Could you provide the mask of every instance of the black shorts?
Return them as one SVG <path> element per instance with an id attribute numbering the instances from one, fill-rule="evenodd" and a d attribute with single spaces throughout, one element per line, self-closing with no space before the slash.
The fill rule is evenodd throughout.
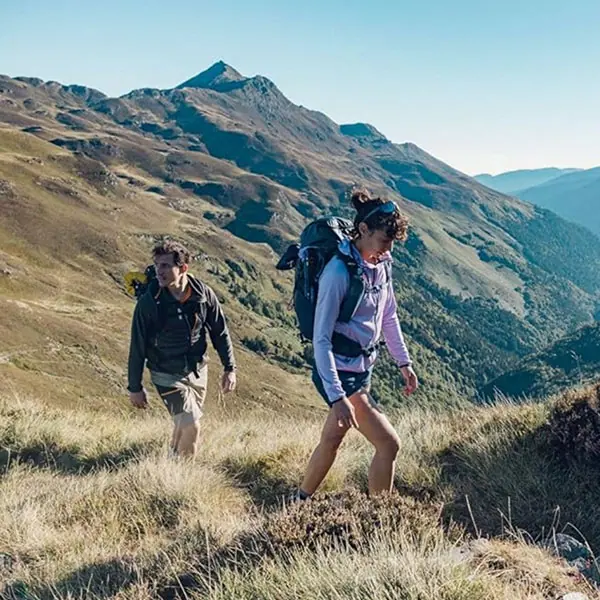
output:
<path id="1" fill-rule="evenodd" d="M 342 387 L 347 397 L 349 397 L 362 389 L 369 392 L 371 385 L 372 369 L 363 372 L 337 371 Z M 322 381 L 315 366 L 313 367 L 312 376 L 312 380 L 318 392 L 330 407 L 331 403 L 325 391 Z"/>

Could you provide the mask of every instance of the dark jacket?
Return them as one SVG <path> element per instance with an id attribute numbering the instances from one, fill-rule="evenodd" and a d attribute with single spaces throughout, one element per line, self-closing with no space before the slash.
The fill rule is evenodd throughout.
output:
<path id="1" fill-rule="evenodd" d="M 212 289 L 195 278 L 188 276 L 191 293 L 190 297 L 183 303 L 174 298 L 168 290 L 159 288 L 155 281 L 137 303 L 133 316 L 128 367 L 128 391 L 133 392 L 141 391 L 143 370 L 146 362 L 149 370 L 185 376 L 194 371 L 199 363 L 203 361 L 207 348 L 207 331 L 226 371 L 234 371 L 235 365 L 232 344 L 221 305 Z"/>

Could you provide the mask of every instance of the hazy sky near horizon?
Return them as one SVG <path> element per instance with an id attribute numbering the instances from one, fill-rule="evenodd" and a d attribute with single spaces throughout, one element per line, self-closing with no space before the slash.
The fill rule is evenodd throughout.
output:
<path id="1" fill-rule="evenodd" d="M 293 102 L 325 113 L 337 122 L 370 122 L 394 142 L 411 141 L 449 164 L 469 174 L 551 166 L 587 168 L 600 165 L 600 0 L 423 1 L 306 0 L 296 3 L 267 0 L 174 1 L 169 3 L 156 0 L 106 0 L 90 3 L 73 0 L 0 0 L 0 73 L 15 77 L 22 75 L 90 86 L 114 97 L 140 87 L 171 88 L 222 59 L 246 76 L 261 74 L 270 78 Z"/>

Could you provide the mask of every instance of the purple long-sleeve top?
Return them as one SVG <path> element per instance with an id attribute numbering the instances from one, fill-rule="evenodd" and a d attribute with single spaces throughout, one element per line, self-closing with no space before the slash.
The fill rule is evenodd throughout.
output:
<path id="1" fill-rule="evenodd" d="M 341 304 L 349 288 L 350 278 L 347 267 L 341 258 L 334 256 L 324 269 L 319 281 L 319 289 L 315 314 L 313 344 L 316 367 L 330 402 L 339 399 L 344 393 L 337 371 L 363 372 L 372 367 L 376 358 L 376 351 L 369 356 L 349 357 L 334 354 L 332 350 L 332 337 L 334 330 L 357 342 L 364 348 L 375 345 L 383 334 L 388 349 L 393 359 L 401 366 L 410 364 L 410 356 L 401 329 L 397 314 L 397 305 L 391 281 L 387 275 L 385 262 L 393 260 L 389 252 L 376 265 L 363 260 L 358 251 L 351 242 L 342 242 L 339 248 L 341 252 L 347 254 L 351 253 L 362 269 L 365 282 L 365 294 L 349 322 L 345 323 L 337 321 Z"/>

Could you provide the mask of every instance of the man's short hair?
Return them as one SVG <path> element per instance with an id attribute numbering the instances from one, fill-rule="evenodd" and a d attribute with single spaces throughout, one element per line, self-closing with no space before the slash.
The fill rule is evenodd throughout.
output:
<path id="1" fill-rule="evenodd" d="M 171 240 L 167 240 L 153 248 L 153 256 L 154 258 L 158 256 L 172 254 L 173 256 L 173 263 L 177 266 L 182 266 L 185 264 L 189 264 L 190 260 L 190 253 L 185 246 L 178 242 Z"/>

